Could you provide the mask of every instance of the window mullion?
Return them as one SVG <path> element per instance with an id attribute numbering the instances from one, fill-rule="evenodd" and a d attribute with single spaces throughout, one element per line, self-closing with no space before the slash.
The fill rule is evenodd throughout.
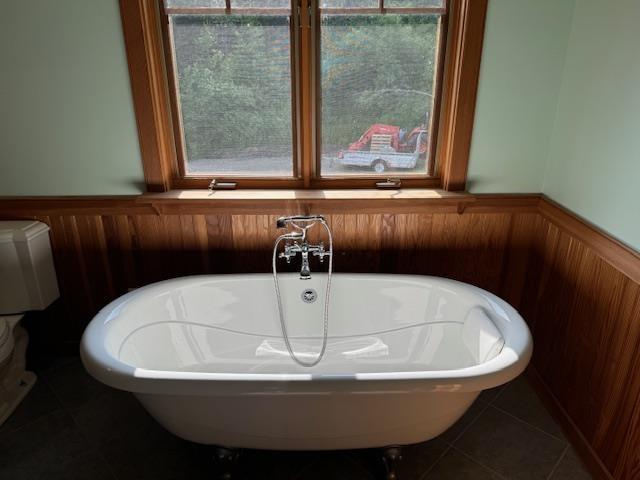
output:
<path id="1" fill-rule="evenodd" d="M 299 136 L 301 147 L 301 171 L 303 182 L 306 188 L 310 187 L 314 169 L 313 164 L 315 155 L 314 150 L 314 117 L 315 113 L 314 96 L 314 69 L 313 65 L 314 59 L 313 50 L 314 46 L 313 35 L 315 29 L 312 21 L 315 17 L 312 13 L 315 6 L 313 0 L 299 0 L 299 22 L 300 48 L 299 52 L 300 104 L 300 131 Z"/>
<path id="2" fill-rule="evenodd" d="M 290 9 L 291 7 L 290 22 L 291 52 L 291 68 L 292 76 L 291 80 L 292 94 L 291 98 L 292 106 L 292 122 L 293 156 L 293 173 L 295 178 L 301 178 L 302 174 L 302 167 L 301 160 L 302 156 L 301 139 L 301 101 L 300 70 L 300 35 L 299 0 L 290 0 Z"/>
<path id="3" fill-rule="evenodd" d="M 311 32 L 312 37 L 311 54 L 311 71 L 310 76 L 311 80 L 312 106 L 312 112 L 311 123 L 312 129 L 311 136 L 312 140 L 311 151 L 312 152 L 311 161 L 312 180 L 317 178 L 320 174 L 320 152 L 319 143 L 321 136 L 320 128 L 321 124 L 319 116 L 320 112 L 321 99 L 320 76 L 320 26 L 321 22 L 320 17 L 320 0 L 308 0 L 312 3 L 311 13 L 312 11 Z"/>

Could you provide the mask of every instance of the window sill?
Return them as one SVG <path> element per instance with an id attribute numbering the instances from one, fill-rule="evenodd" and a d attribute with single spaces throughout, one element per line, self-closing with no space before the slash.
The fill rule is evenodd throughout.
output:
<path id="1" fill-rule="evenodd" d="M 333 189 L 303 190 L 285 189 L 259 190 L 255 189 L 210 191 L 202 189 L 176 190 L 160 193 L 145 193 L 136 200 L 139 203 L 151 206 L 159 213 L 179 213 L 183 210 L 214 213 L 218 212 L 251 214 L 279 214 L 309 212 L 327 213 L 354 212 L 371 213 L 404 212 L 408 213 L 424 211 L 426 206 L 431 211 L 460 212 L 476 200 L 475 196 L 467 193 L 453 192 L 436 189 L 415 189 L 388 190 L 368 189 L 339 190 Z"/>

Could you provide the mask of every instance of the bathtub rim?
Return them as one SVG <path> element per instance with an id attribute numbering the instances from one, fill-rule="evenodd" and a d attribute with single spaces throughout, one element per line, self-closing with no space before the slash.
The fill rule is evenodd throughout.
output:
<path id="1" fill-rule="evenodd" d="M 380 277 L 388 279 L 413 281 L 430 280 L 469 290 L 497 304 L 507 315 L 508 319 L 502 322 L 494 322 L 502 334 L 505 342 L 503 349 L 497 356 L 487 362 L 463 368 L 446 370 L 401 371 L 348 374 L 298 373 L 223 373 L 152 370 L 136 367 L 123 362 L 111 355 L 102 340 L 108 331 L 110 321 L 117 317 L 117 311 L 135 298 L 164 284 L 184 280 L 212 279 L 243 280 L 271 278 L 269 273 L 188 275 L 165 280 L 144 286 L 118 297 L 99 311 L 85 329 L 80 345 L 81 359 L 88 372 L 99 381 L 114 388 L 136 393 L 146 393 L 194 395 L 220 395 L 246 393 L 303 393 L 317 391 L 317 382 L 322 382 L 323 387 L 336 390 L 379 391 L 381 382 L 388 382 L 387 388 L 415 391 L 460 392 L 480 391 L 506 383 L 520 374 L 526 367 L 532 355 L 533 343 L 527 324 L 516 310 L 504 300 L 488 291 L 467 283 L 443 277 L 422 275 L 364 273 L 340 273 L 333 274 L 342 277 Z M 348 388 L 345 384 L 357 382 L 357 388 Z"/>

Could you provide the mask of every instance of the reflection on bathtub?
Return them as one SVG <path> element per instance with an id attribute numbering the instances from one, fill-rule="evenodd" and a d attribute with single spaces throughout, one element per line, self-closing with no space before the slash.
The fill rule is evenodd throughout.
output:
<path id="1" fill-rule="evenodd" d="M 363 337 L 361 338 L 351 339 L 329 340 L 327 346 L 325 358 L 336 357 L 342 357 L 350 359 L 367 358 L 385 357 L 389 355 L 389 347 L 379 337 Z M 265 339 L 260 344 L 256 350 L 256 357 L 271 358 L 275 358 L 290 357 L 283 340 Z M 315 358 L 319 351 L 319 346 L 305 342 L 295 342 L 296 354 L 301 357 Z"/>

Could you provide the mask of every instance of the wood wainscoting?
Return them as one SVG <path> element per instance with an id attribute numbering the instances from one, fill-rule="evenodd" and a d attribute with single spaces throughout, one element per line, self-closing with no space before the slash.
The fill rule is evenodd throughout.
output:
<path id="1" fill-rule="evenodd" d="M 0 218 L 34 218 L 49 224 L 62 297 L 47 314 L 55 317 L 39 323 L 49 344 L 76 346 L 82 330 L 98 309 L 127 290 L 159 280 L 187 274 L 270 271 L 270 255 L 276 233 L 275 218 L 283 214 L 318 212 L 326 214 L 335 235 L 335 271 L 433 274 L 462 280 L 492 291 L 519 308 L 530 325 L 535 341 L 532 375 L 596 477 L 635 480 L 640 478 L 640 255 L 541 196 L 444 194 L 420 196 L 358 193 L 362 198 L 341 198 L 339 193 L 325 194 L 303 193 L 299 195 L 248 193 L 245 199 L 221 192 L 213 199 L 200 195 L 161 194 L 137 197 L 0 199 Z"/>
<path id="2" fill-rule="evenodd" d="M 543 197 L 540 205 L 528 272 L 520 311 L 529 323 L 534 338 L 533 377 L 543 390 L 543 395 L 552 402 L 573 443 L 579 447 L 583 457 L 596 477 L 630 480 L 640 479 L 640 255 Z"/>
<path id="3" fill-rule="evenodd" d="M 69 344 L 74 349 L 85 326 L 95 313 L 111 300 L 133 288 L 164 279 L 190 274 L 270 271 L 273 243 L 278 234 L 276 227 L 276 216 L 314 211 L 324 213 L 333 231 L 336 253 L 334 267 L 336 271 L 408 273 L 441 275 L 473 283 L 500 294 L 504 285 L 505 296 L 513 302 L 520 295 L 516 286 L 524 268 L 529 249 L 530 226 L 535 220 L 539 198 L 535 196 L 517 196 L 505 201 L 500 197 L 477 198 L 470 195 L 444 193 L 435 197 L 409 198 L 387 192 L 360 193 L 350 200 L 341 198 L 339 193 L 315 194 L 301 191 L 291 198 L 285 193 L 248 192 L 244 199 L 241 192 L 216 192 L 216 201 L 204 195 L 181 197 L 163 194 L 124 198 L 37 198 L 0 200 L 0 218 L 32 218 L 48 223 L 61 292 L 61 299 L 53 314 L 63 317 L 46 337 L 55 345 Z"/>

